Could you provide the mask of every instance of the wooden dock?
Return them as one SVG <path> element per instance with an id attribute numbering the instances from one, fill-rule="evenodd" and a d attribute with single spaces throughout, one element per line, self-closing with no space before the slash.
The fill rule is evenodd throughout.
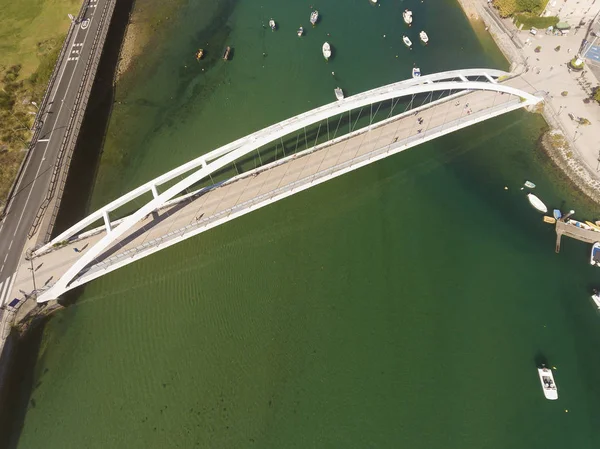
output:
<path id="1" fill-rule="evenodd" d="M 556 225 L 556 232 L 557 236 L 556 245 L 556 253 L 560 252 L 561 239 L 563 235 L 588 243 L 592 244 L 600 241 L 600 232 L 591 230 L 587 230 L 565 222 L 561 220 L 557 220 Z"/>

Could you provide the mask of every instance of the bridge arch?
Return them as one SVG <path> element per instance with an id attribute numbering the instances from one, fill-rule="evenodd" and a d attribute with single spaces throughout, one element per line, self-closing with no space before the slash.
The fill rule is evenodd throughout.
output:
<path id="1" fill-rule="evenodd" d="M 40 254 L 50 250 L 52 246 L 68 239 L 99 220 L 104 219 L 107 232 L 103 238 L 88 250 L 48 289 L 39 296 L 38 301 L 41 302 L 56 298 L 71 288 L 70 283 L 91 263 L 143 218 L 203 179 L 263 146 L 305 127 L 352 110 L 376 103 L 419 94 L 443 91 L 493 91 L 521 97 L 522 106 L 537 104 L 541 98 L 516 88 L 498 83 L 498 79 L 510 76 L 506 72 L 490 69 L 468 69 L 440 73 L 407 80 L 370 90 L 314 109 L 263 129 L 214 150 L 166 173 L 113 201 L 69 228 L 36 252 Z M 109 213 L 148 192 L 152 193 L 153 199 L 124 219 L 115 228 L 111 227 Z M 158 194 L 158 187 L 188 172 L 193 172 L 163 192 Z M 474 77 L 478 77 L 476 81 L 469 80 Z"/>

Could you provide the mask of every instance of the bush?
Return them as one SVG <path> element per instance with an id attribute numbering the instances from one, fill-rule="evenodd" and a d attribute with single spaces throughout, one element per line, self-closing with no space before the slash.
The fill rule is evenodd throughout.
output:
<path id="1" fill-rule="evenodd" d="M 590 98 L 586 98 L 584 100 L 583 98 L 583 102 L 586 104 L 589 104 L 591 102 Z"/>
<path id="2" fill-rule="evenodd" d="M 587 118 L 581 117 L 580 116 L 579 120 L 578 120 L 580 125 L 590 125 L 591 123 Z"/>
<path id="3" fill-rule="evenodd" d="M 543 48 L 541 46 L 537 46 L 534 50 L 534 52 L 539 53 L 541 52 L 541 48 Z"/>
<path id="4" fill-rule="evenodd" d="M 543 10 L 547 2 L 543 2 L 542 0 L 516 0 L 517 10 L 519 12 L 526 12 L 535 13 L 539 15 Z"/>
<path id="5" fill-rule="evenodd" d="M 517 11 L 517 0 L 494 0 L 494 6 L 498 11 L 501 17 L 509 17 Z"/>
<path id="6" fill-rule="evenodd" d="M 593 95 L 593 99 L 600 103 L 600 86 L 599 86 L 595 88 Z"/>
<path id="7" fill-rule="evenodd" d="M 557 52 L 560 51 L 561 47 L 560 45 L 556 47 L 553 49 Z"/>
<path id="8" fill-rule="evenodd" d="M 568 91 L 562 91 L 561 94 L 564 98 L 565 97 L 568 95 Z"/>

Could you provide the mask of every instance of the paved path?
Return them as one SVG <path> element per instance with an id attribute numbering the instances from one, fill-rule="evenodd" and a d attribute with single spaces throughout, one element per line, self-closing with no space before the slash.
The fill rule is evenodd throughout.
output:
<path id="1" fill-rule="evenodd" d="M 88 6 L 77 29 L 72 35 L 67 52 L 49 97 L 46 109 L 41 112 L 42 127 L 37 141 L 27 162 L 9 205 L 4 219 L 0 224 L 0 307 L 12 299 L 10 293 L 16 277 L 16 271 L 21 261 L 31 226 L 49 187 L 53 170 L 60 152 L 62 143 L 75 101 L 77 92 L 83 78 L 86 64 L 91 55 L 92 44 L 98 28 L 102 11 L 108 0 L 88 0 Z"/>
<path id="2" fill-rule="evenodd" d="M 424 109 L 416 116 L 411 112 L 365 132 L 320 146 L 261 168 L 256 171 L 241 175 L 222 185 L 160 210 L 139 223 L 120 239 L 118 243 L 97 258 L 93 264 L 73 284 L 81 284 L 133 261 L 251 211 L 348 171 L 418 144 L 428 139 L 486 119 L 492 113 L 500 114 L 520 107 L 522 103 L 519 97 L 487 91 L 475 91 Z M 104 237 L 105 231 L 102 227 L 97 233 L 35 258 L 32 265 L 22 266 L 17 281 L 18 289 L 27 292 L 38 289 L 51 285 L 90 247 Z M 506 84 L 533 93 L 531 89 L 523 80 L 513 79 Z M 29 268 L 34 268 L 34 278 Z"/>

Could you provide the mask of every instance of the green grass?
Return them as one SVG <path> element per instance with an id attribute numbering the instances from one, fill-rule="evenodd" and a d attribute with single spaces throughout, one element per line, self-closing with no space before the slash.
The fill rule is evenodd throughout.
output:
<path id="1" fill-rule="evenodd" d="M 517 28 L 521 24 L 523 24 L 523 28 L 526 29 L 533 27 L 540 29 L 546 28 L 550 26 L 555 26 L 559 22 L 559 18 L 554 16 L 546 17 L 540 17 L 530 13 L 520 13 L 515 15 Z"/>
<path id="2" fill-rule="evenodd" d="M 42 98 L 70 23 L 67 14 L 77 15 L 82 0 L 0 0 L 0 79 L 0 207 L 2 207 L 29 143 L 34 116 L 36 110 L 31 101 L 40 102 Z"/>
<path id="3" fill-rule="evenodd" d="M 43 57 L 55 47 L 60 44 L 69 27 L 68 14 L 77 15 L 81 5 L 81 0 L 0 0 L 0 71 L 18 64 L 22 66 L 21 76 L 26 78 L 35 72 Z"/>

